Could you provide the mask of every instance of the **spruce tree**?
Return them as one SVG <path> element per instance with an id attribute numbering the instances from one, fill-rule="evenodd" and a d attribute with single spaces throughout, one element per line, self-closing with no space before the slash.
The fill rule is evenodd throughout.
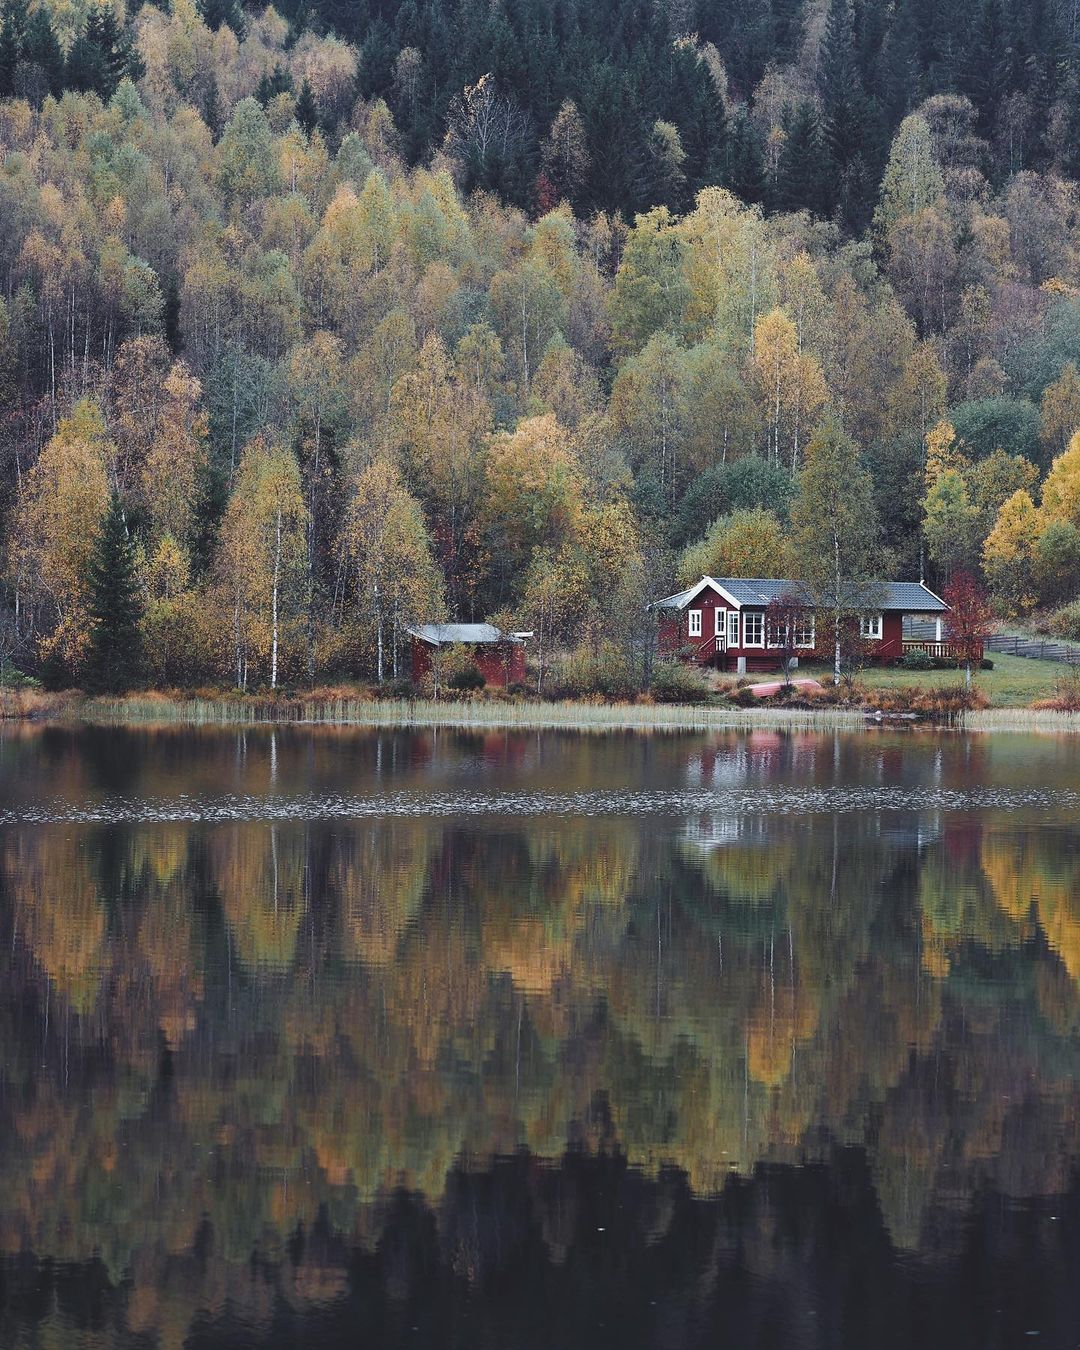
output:
<path id="1" fill-rule="evenodd" d="M 816 110 L 810 101 L 802 101 L 786 120 L 786 140 L 780 155 L 773 206 L 780 211 L 794 211 L 805 209 L 819 216 L 829 215 L 832 203 L 833 178 L 828 150 L 823 137 Z"/>
<path id="2" fill-rule="evenodd" d="M 864 100 L 855 59 L 852 12 L 848 0 L 831 0 L 827 16 L 821 56 L 819 83 L 821 92 L 825 138 L 835 167 L 841 171 L 858 155 L 861 145 Z"/>
<path id="3" fill-rule="evenodd" d="M 28 19 L 26 0 L 6 0 L 0 11 L 0 97 L 11 96 L 15 91 L 15 74 L 19 60 L 23 56 Z"/>
<path id="4" fill-rule="evenodd" d="M 765 161 L 760 135 L 745 108 L 741 108 L 732 121 L 731 132 L 726 150 L 722 182 L 743 201 L 749 203 L 758 203 L 763 200 L 765 185 Z"/>
<path id="5" fill-rule="evenodd" d="M 88 684 L 94 691 L 119 692 L 130 687 L 139 676 L 142 662 L 140 627 L 142 604 L 134 546 L 127 528 L 122 502 L 118 494 L 113 492 L 91 557 L 89 571 L 91 646 Z"/>
<path id="6" fill-rule="evenodd" d="M 313 91 L 306 77 L 302 84 L 299 96 L 296 103 L 294 115 L 298 123 L 309 137 L 318 126 L 319 114 Z"/>
<path id="7" fill-rule="evenodd" d="M 47 9 L 42 7 L 35 10 L 29 21 L 23 48 L 23 60 L 40 68 L 47 92 L 58 98 L 64 89 L 65 65 L 63 53 L 50 21 Z"/>
<path id="8" fill-rule="evenodd" d="M 292 92 L 293 84 L 291 76 L 287 70 L 283 68 L 280 62 L 276 62 L 272 72 L 261 77 L 255 96 L 257 101 L 265 108 L 271 100 L 282 93 Z"/>

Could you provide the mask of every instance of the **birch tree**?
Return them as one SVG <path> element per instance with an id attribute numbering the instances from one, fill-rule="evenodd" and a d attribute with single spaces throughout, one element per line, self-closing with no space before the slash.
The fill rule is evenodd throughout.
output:
<path id="1" fill-rule="evenodd" d="M 109 500 L 108 464 L 114 452 L 97 404 L 82 401 L 59 425 L 33 469 L 25 476 L 23 496 L 17 504 L 12 563 L 16 594 L 16 616 L 24 636 L 39 638 L 42 656 L 56 656 L 70 668 L 77 667 L 88 640 L 87 572 L 98 529 Z"/>
<path id="2" fill-rule="evenodd" d="M 805 465 L 799 474 L 797 495 L 792 512 L 793 537 L 799 576 L 810 588 L 816 610 L 827 619 L 832 639 L 834 683 L 840 682 L 844 632 L 849 622 L 880 607 L 880 584 L 877 580 L 883 560 L 877 546 L 878 526 L 873 497 L 873 484 L 856 445 L 835 420 L 827 421 L 815 432 L 807 447 Z"/>
<path id="3" fill-rule="evenodd" d="M 383 456 L 362 469 L 353 480 L 340 543 L 347 585 L 353 597 L 355 621 L 359 645 L 374 657 L 375 676 L 380 683 L 385 679 L 389 647 L 389 664 L 394 678 L 400 674 L 399 655 L 406 625 L 441 620 L 445 614 L 443 580 L 435 562 L 420 503 L 408 491 L 395 464 Z"/>
<path id="4" fill-rule="evenodd" d="M 232 609 L 234 665 L 237 687 L 247 688 L 252 658 L 264 664 L 271 689 L 277 689 L 283 644 L 292 633 L 302 606 L 306 556 L 307 511 L 304 503 L 299 469 L 293 454 L 258 437 L 245 449 L 238 467 L 235 484 L 222 527 L 219 566 Z"/>

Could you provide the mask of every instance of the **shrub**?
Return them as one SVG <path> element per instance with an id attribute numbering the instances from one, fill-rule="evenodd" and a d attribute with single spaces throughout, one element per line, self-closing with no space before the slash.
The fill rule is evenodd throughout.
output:
<path id="1" fill-rule="evenodd" d="M 471 664 L 453 673 L 448 680 L 448 687 L 458 692 L 466 692 L 477 691 L 484 688 L 486 683 L 484 675 L 475 664 Z"/>
<path id="2" fill-rule="evenodd" d="M 656 702 L 671 704 L 699 704 L 707 701 L 711 695 L 710 686 L 696 669 L 676 662 L 663 662 L 656 666 L 649 690 Z"/>
<path id="3" fill-rule="evenodd" d="M 1065 668 L 1055 681 L 1054 692 L 1050 698 L 1032 704 L 1034 708 L 1071 712 L 1080 712 L 1080 667 L 1070 666 Z"/>
<path id="4" fill-rule="evenodd" d="M 7 661 L 0 663 L 0 688 L 17 689 L 41 689 L 41 683 L 38 679 L 23 672 Z"/>
<path id="5" fill-rule="evenodd" d="M 984 695 L 976 688 L 967 689 L 962 683 L 939 687 L 903 687 L 875 690 L 872 697 L 873 706 L 885 712 L 900 713 L 911 713 L 932 719 L 950 721 L 963 712 L 988 706 L 988 702 Z"/>
<path id="6" fill-rule="evenodd" d="M 917 649 L 912 649 L 905 653 L 900 662 L 903 669 L 911 671 L 930 671 L 934 666 L 934 661 L 927 652 Z"/>
<path id="7" fill-rule="evenodd" d="M 1047 631 L 1053 635 L 1067 640 L 1080 641 L 1080 599 L 1064 606 L 1052 612 L 1048 617 L 1045 624 Z"/>
<path id="8" fill-rule="evenodd" d="M 454 644 L 433 649 L 431 653 L 431 668 L 420 684 L 425 697 L 430 697 L 440 690 L 463 691 L 474 686 L 459 686 L 455 681 L 469 671 L 476 671 L 476 666 L 471 649 L 466 646 Z"/>
<path id="9" fill-rule="evenodd" d="M 388 698 L 404 700 L 414 700 L 418 698 L 421 692 L 419 686 L 410 679 L 404 677 L 391 680 L 385 685 L 385 693 Z"/>
<path id="10" fill-rule="evenodd" d="M 613 643 L 604 642 L 597 647 L 583 646 L 574 651 L 563 661 L 561 669 L 552 680 L 551 692 L 554 696 L 571 698 L 595 695 L 610 699 L 624 699 L 633 697 L 637 693 L 638 684 L 630 661 Z"/>

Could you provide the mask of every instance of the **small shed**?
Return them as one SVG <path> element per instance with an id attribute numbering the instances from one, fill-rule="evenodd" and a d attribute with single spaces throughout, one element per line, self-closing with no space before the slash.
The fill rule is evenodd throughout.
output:
<path id="1" fill-rule="evenodd" d="M 432 672 L 439 652 L 450 647 L 468 648 L 475 665 L 488 685 L 502 687 L 525 682 L 525 635 L 508 633 L 488 623 L 423 624 L 406 629 L 412 638 L 412 677 L 417 683 Z"/>

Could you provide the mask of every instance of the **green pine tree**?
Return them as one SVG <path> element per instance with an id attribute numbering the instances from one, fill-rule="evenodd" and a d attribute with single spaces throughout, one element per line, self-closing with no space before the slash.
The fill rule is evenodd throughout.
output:
<path id="1" fill-rule="evenodd" d="M 765 163 L 760 137 L 751 119 L 743 107 L 732 120 L 731 133 L 724 158 L 724 168 L 721 181 L 745 202 L 757 203 L 763 200 L 765 185 Z"/>
<path id="2" fill-rule="evenodd" d="M 808 210 L 814 214 L 824 216 L 830 214 L 834 187 L 832 169 L 828 148 L 823 137 L 816 110 L 810 101 L 802 101 L 785 120 L 786 141 L 780 155 L 772 205 L 780 211 Z"/>
<path id="3" fill-rule="evenodd" d="M 309 137 L 317 127 L 319 119 L 318 109 L 313 91 L 306 77 L 302 84 L 295 108 L 295 119 Z"/>
<path id="4" fill-rule="evenodd" d="M 26 0 L 6 0 L 0 9 L 0 96 L 11 96 L 15 91 L 15 77 L 17 64 L 24 53 L 28 16 Z"/>
<path id="5" fill-rule="evenodd" d="M 43 7 L 35 10 L 29 21 L 23 47 L 23 60 L 38 67 L 42 73 L 47 92 L 58 98 L 64 89 L 65 64 L 63 52 L 51 25 L 47 9 Z"/>
<path id="6" fill-rule="evenodd" d="M 142 662 L 140 627 L 142 604 L 134 544 L 129 534 L 120 497 L 115 491 L 110 500 L 91 559 L 89 573 L 91 637 L 91 653 L 88 684 L 95 691 L 120 692 L 128 688 L 138 679 Z"/>

